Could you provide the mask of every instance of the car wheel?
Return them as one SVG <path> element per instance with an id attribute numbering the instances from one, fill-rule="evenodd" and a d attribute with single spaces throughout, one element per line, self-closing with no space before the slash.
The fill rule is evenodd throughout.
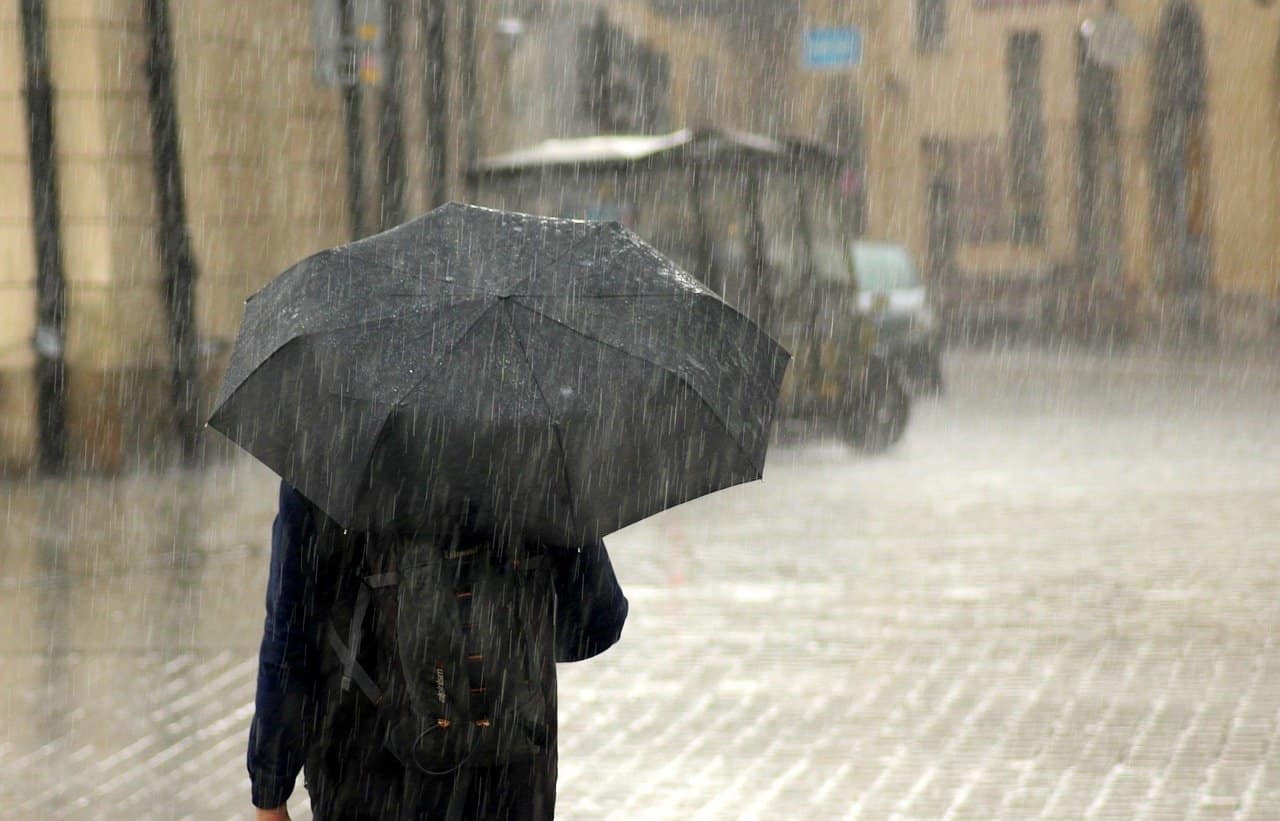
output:
<path id="1" fill-rule="evenodd" d="M 940 396 L 943 392 L 943 379 L 940 358 L 937 354 L 927 360 L 923 384 L 924 391 L 929 395 L 934 396 Z"/>
<path id="2" fill-rule="evenodd" d="M 860 395 L 857 399 L 848 431 L 851 442 L 864 452 L 873 453 L 883 452 L 900 440 L 906 428 L 910 411 L 910 398 L 894 371 L 879 360 L 872 360 L 865 372 Z"/>

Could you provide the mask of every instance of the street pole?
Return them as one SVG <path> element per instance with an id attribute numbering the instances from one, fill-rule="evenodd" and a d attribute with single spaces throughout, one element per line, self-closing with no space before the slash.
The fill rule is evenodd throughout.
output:
<path id="1" fill-rule="evenodd" d="M 592 115 L 594 128 L 603 133 L 614 133 L 616 129 L 613 113 L 612 85 L 611 81 L 612 45 L 608 22 L 607 11 L 602 7 L 596 9 L 586 40 L 582 70 L 588 80 L 583 89 L 586 97 L 583 101 L 585 110 Z"/>
<path id="2" fill-rule="evenodd" d="M 354 15 L 351 0 L 339 0 L 340 31 L 348 64 L 344 68 L 348 75 L 342 89 L 346 138 L 347 201 L 352 240 L 366 236 L 363 160 L 364 149 L 362 119 L 363 93 L 359 78 L 356 49 L 354 43 Z"/>
<path id="3" fill-rule="evenodd" d="M 147 71 L 153 158 L 159 219 L 159 244 L 163 268 L 164 293 L 169 320 L 173 417 L 183 462 L 189 465 L 198 462 L 200 439 L 197 362 L 197 337 L 195 325 L 195 286 L 197 271 L 186 215 L 179 128 L 173 80 L 173 52 L 168 0 L 148 0 L 145 6 L 148 35 Z"/>
<path id="4" fill-rule="evenodd" d="M 769 327 L 772 320 L 774 283 L 770 277 L 772 270 L 765 262 L 765 229 L 762 211 L 762 188 L 761 171 L 758 167 L 751 170 L 747 176 L 746 201 L 748 222 L 746 234 L 751 295 L 750 305 L 755 314 L 754 319 L 764 327 Z"/>
<path id="5" fill-rule="evenodd" d="M 460 37 L 462 114 L 463 120 L 463 161 L 462 176 L 468 197 L 473 195 L 474 184 L 471 172 L 475 166 L 478 153 L 476 62 L 475 42 L 476 38 L 476 19 L 475 0 L 462 0 L 462 12 Z"/>
<path id="6" fill-rule="evenodd" d="M 386 82 L 382 90 L 379 132 L 382 195 L 380 213 L 380 229 L 386 230 L 403 222 L 405 218 L 404 199 L 406 170 L 402 115 L 403 68 L 402 51 L 402 0 L 385 0 L 385 38 Z"/>
<path id="7" fill-rule="evenodd" d="M 448 150 L 447 139 L 448 105 L 446 65 L 446 25 L 444 0 L 422 0 L 420 18 L 423 29 L 423 40 L 426 51 L 427 73 L 424 96 L 429 166 L 427 177 L 427 201 L 431 208 L 444 204 L 448 197 L 447 174 Z"/>
<path id="8" fill-rule="evenodd" d="M 690 170 L 688 196 L 693 219 L 694 243 L 695 276 L 720 297 L 725 298 L 725 283 L 717 266 L 713 264 L 710 230 L 706 214 L 706 199 L 704 195 L 705 173 L 703 166 L 696 160 Z"/>
<path id="9" fill-rule="evenodd" d="M 60 202 L 55 150 L 52 85 L 47 39 L 47 19 L 44 0 L 22 0 L 20 7 L 24 49 L 25 91 L 30 158 L 33 223 L 37 263 L 36 280 L 37 313 L 34 346 L 36 357 L 38 456 L 40 470 L 51 475 L 61 473 L 66 465 L 66 379 L 64 350 L 65 288 L 60 227 Z"/>

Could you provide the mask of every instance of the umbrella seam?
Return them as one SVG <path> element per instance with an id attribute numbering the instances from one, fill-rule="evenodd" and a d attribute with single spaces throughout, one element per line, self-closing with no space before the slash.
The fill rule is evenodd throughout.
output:
<path id="1" fill-rule="evenodd" d="M 479 313 L 454 340 L 449 346 L 438 358 L 442 360 L 451 355 L 480 322 L 502 302 L 496 298 L 492 304 Z M 428 373 L 410 387 L 396 400 L 392 404 L 393 409 L 400 406 L 404 399 L 420 387 L 432 375 Z M 420 339 L 430 334 L 423 334 L 413 339 Z"/>
<path id="2" fill-rule="evenodd" d="M 430 313 L 443 310 L 452 310 L 473 302 L 485 302 L 483 298 L 470 298 L 460 301 L 432 307 L 424 310 L 420 307 L 409 308 L 402 314 L 392 313 L 330 328 L 302 330 L 290 339 L 299 339 L 349 330 L 376 323 L 396 321 L 403 319 L 418 318 L 414 315 L 418 313 Z M 402 296 L 410 294 L 393 294 L 386 295 L 395 296 Z"/>
<path id="3" fill-rule="evenodd" d="M 553 294 L 512 293 L 504 294 L 481 287 L 458 284 L 455 280 L 430 275 L 390 261 L 380 260 L 373 256 L 360 251 L 350 250 L 350 255 L 367 264 L 375 264 L 397 272 L 448 285 L 480 294 L 495 296 L 514 296 L 556 298 Z M 673 297 L 686 296 L 690 293 L 705 295 L 712 293 L 696 282 L 695 287 L 687 288 L 676 294 L 653 293 L 631 294 L 592 294 L 591 298 L 624 298 L 636 296 L 643 297 Z M 588 238 L 584 237 L 578 240 L 562 253 L 541 267 L 552 266 L 562 261 L 574 251 L 578 244 Z M 511 289 L 526 285 L 534 278 L 532 273 L 511 285 Z M 605 262 L 606 265 L 630 249 L 625 247 L 613 252 Z"/>
<path id="4" fill-rule="evenodd" d="M 691 289 L 677 292 L 661 292 L 602 294 L 555 294 L 515 293 L 508 295 L 512 298 L 525 299 L 535 299 L 557 301 L 575 301 L 585 299 L 680 299 L 686 300 L 693 296 L 714 296 L 711 292 L 702 290 Z"/>
<path id="5" fill-rule="evenodd" d="M 381 266 L 396 272 L 406 274 L 430 281 L 439 283 L 485 295 L 496 296 L 500 294 L 481 287 L 459 284 L 457 281 L 438 276 L 434 276 L 385 260 L 380 260 L 375 257 L 359 252 L 351 252 L 352 256 L 367 264 Z"/>
<path id="6" fill-rule="evenodd" d="M 453 281 L 433 276 L 427 275 L 389 261 L 379 260 L 372 255 L 352 249 L 348 253 L 364 262 L 381 265 L 398 272 L 417 276 L 439 282 L 443 282 L 490 296 L 503 296 L 503 293 L 478 287 L 462 285 L 456 285 Z M 576 240 L 562 253 L 550 261 L 547 265 L 555 265 L 568 256 L 577 246 Z M 533 277 L 532 273 L 514 283 L 512 287 L 523 285 L 529 282 Z"/>
<path id="7" fill-rule="evenodd" d="M 230 401 L 235 397 L 239 389 L 243 386 L 261 370 L 278 354 L 286 348 L 301 341 L 303 337 L 295 335 L 276 347 L 258 363 L 250 369 L 248 373 L 238 382 L 216 406 L 210 414 L 210 424 Z M 222 430 L 214 424 L 215 429 Z"/>
<path id="8" fill-rule="evenodd" d="M 595 239 L 594 234 L 585 236 L 571 242 L 565 250 L 544 266 L 535 266 L 528 275 L 509 286 L 508 293 L 519 287 L 526 285 L 533 279 L 535 271 L 542 270 L 555 266 L 571 255 L 578 245 L 588 239 Z M 610 259 L 621 253 L 621 249 L 615 254 L 610 256 Z"/>
<path id="9" fill-rule="evenodd" d="M 678 372 L 629 351 L 624 348 L 590 336 L 555 317 L 538 310 L 532 306 L 519 302 L 514 303 L 520 307 L 559 325 L 578 336 L 642 362 L 676 378 L 679 382 L 687 387 L 713 415 L 730 435 L 739 451 L 756 472 L 763 474 L 763 464 L 757 464 L 755 459 L 749 454 L 726 420 L 700 391 Z"/>
<path id="10" fill-rule="evenodd" d="M 573 485 L 569 471 L 569 462 L 563 439 L 562 432 L 554 411 L 547 399 L 526 348 L 520 339 L 510 318 L 510 305 L 507 304 L 507 314 L 504 318 L 505 323 L 512 338 L 520 350 L 540 399 L 547 410 L 561 455 L 563 471 L 563 477 L 566 489 L 570 515 L 575 527 L 578 523 L 578 516 L 576 503 L 573 494 Z"/>
<path id="11" fill-rule="evenodd" d="M 388 316 L 340 326 L 320 331 L 300 332 L 276 346 L 258 363 L 252 367 L 231 391 L 226 398 L 216 406 L 210 415 L 211 419 L 234 394 L 238 388 L 248 382 L 280 352 L 289 346 L 321 334 L 330 334 L 352 329 L 365 325 L 388 320 Z M 472 299 L 439 307 L 431 310 L 455 309 L 459 306 L 474 302 L 483 302 L 483 299 Z M 489 306 L 475 321 L 479 320 L 493 306 Z M 414 342 L 426 334 L 410 339 Z M 471 325 L 462 334 L 469 332 Z M 346 396 L 346 394 L 337 393 L 336 395 Z M 335 395 L 331 389 L 330 394 Z"/>
<path id="12" fill-rule="evenodd" d="M 364 465 L 361 475 L 362 485 L 372 483 L 372 465 L 373 455 L 388 430 L 388 424 L 405 400 L 409 396 L 430 378 L 431 374 L 427 373 L 404 392 L 401 396 L 391 403 L 388 412 L 380 424 L 377 432 L 361 461 Z M 496 308 L 499 302 L 495 301 L 474 318 L 470 324 L 463 330 L 444 353 L 439 356 L 442 358 L 450 356 L 480 321 Z M 354 499 L 351 512 L 353 516 L 358 505 Z"/>
<path id="13" fill-rule="evenodd" d="M 675 294 L 647 293 L 634 296 L 687 296 L 690 292 L 701 295 L 711 293 L 695 281 L 693 288 L 686 288 L 680 292 Z M 619 248 L 615 250 L 603 261 L 598 264 L 603 268 L 612 265 L 615 259 L 632 250 L 636 250 L 637 246 L 632 245 Z M 512 293 L 511 296 L 556 298 L 564 296 L 556 294 L 542 294 Z M 625 298 L 633 295 L 623 294 L 592 294 L 590 298 Z M 575 243 L 561 257 L 557 258 L 553 264 L 557 263 L 569 255 L 577 245 Z M 528 283 L 533 277 L 533 273 L 516 283 L 513 288 Z M 671 267 L 678 270 L 678 266 L 663 258 Z"/>

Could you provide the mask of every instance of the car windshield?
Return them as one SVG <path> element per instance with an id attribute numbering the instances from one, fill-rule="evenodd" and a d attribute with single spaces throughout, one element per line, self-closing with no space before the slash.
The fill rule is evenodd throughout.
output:
<path id="1" fill-rule="evenodd" d="M 856 242 L 853 246 L 854 267 L 859 288 L 864 291 L 877 292 L 912 289 L 920 287 L 919 277 L 906 251 L 902 247 L 894 245 Z"/>

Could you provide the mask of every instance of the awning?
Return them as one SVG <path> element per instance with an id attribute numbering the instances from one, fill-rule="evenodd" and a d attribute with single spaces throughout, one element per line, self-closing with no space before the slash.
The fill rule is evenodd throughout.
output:
<path id="1" fill-rule="evenodd" d="M 533 171 L 601 169 L 645 165 L 678 165 L 736 160 L 775 162 L 816 161 L 835 164 L 841 159 L 836 152 L 818 143 L 793 139 L 778 139 L 758 134 L 717 129 L 696 130 L 682 129 L 665 135 L 595 135 L 586 137 L 549 139 L 529 147 L 479 160 L 470 174 L 481 177 L 516 175 Z"/>

